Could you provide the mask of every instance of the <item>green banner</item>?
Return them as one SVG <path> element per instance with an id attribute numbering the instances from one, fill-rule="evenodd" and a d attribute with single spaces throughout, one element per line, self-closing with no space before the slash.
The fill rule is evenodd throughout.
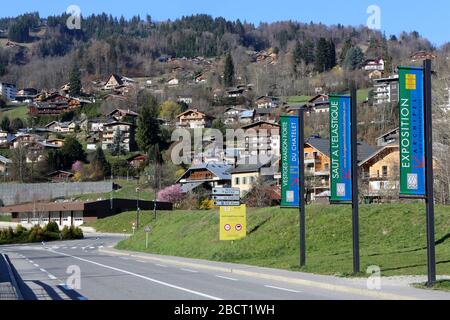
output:
<path id="1" fill-rule="evenodd" d="M 423 68 L 413 67 L 398 67 L 399 71 L 399 94 L 400 142 L 400 195 L 406 197 L 415 197 L 422 198 L 426 195 L 425 176 L 425 123 L 424 119 L 425 115 L 424 102 L 424 73 Z"/>

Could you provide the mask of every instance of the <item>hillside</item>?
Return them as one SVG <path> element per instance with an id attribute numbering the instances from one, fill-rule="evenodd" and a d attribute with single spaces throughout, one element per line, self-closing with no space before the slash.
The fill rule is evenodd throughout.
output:
<path id="1" fill-rule="evenodd" d="M 148 252 L 152 253 L 240 263 L 286 269 L 298 270 L 298 210 L 282 210 L 275 208 L 251 209 L 248 213 L 248 237 L 241 241 L 223 242 L 218 241 L 218 227 L 219 219 L 218 210 L 208 211 L 186 211 L 158 212 L 157 220 L 152 222 L 153 212 L 143 212 L 141 219 L 141 227 L 148 224 L 152 226 Z M 426 274 L 426 264 L 425 207 L 417 204 L 398 204 L 394 205 L 362 206 L 360 211 L 361 247 L 361 267 L 364 271 L 369 265 L 380 265 L 383 276 Z M 352 265 L 351 210 L 349 206 L 309 206 L 307 210 L 307 266 L 303 271 L 325 274 L 334 274 L 347 275 L 351 273 Z M 437 270 L 438 274 L 450 274 L 450 218 L 447 207 L 440 206 L 436 207 Z M 101 231 L 131 233 L 131 226 L 135 218 L 136 212 L 129 212 L 89 224 Z M 145 251 L 145 235 L 142 228 L 134 236 L 118 244 L 118 248 L 140 251 Z"/>

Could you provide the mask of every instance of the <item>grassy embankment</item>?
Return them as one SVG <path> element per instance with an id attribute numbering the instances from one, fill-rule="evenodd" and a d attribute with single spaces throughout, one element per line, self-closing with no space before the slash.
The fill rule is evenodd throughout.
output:
<path id="1" fill-rule="evenodd" d="M 138 186 L 137 181 L 129 180 L 130 181 L 124 180 L 115 180 L 114 183 L 118 184 L 121 188 L 113 191 L 113 199 L 137 199 L 137 195 L 136 188 Z M 93 193 L 71 197 L 68 198 L 73 198 L 76 200 L 82 200 L 86 201 L 89 200 L 106 199 L 110 199 L 111 194 L 109 193 Z M 139 200 L 154 200 L 154 193 L 152 189 L 144 188 L 140 185 L 139 196 Z"/>
<path id="2" fill-rule="evenodd" d="M 188 257 L 255 265 L 293 270 L 298 270 L 298 210 L 284 210 L 274 207 L 270 208 L 248 210 L 248 221 L 247 236 L 244 240 L 231 242 L 221 242 L 218 238 L 219 219 L 218 210 L 158 212 L 158 219 L 153 221 L 152 212 L 143 212 L 141 216 L 141 227 L 134 236 L 118 244 L 118 248 L 168 255 Z M 394 205 L 370 205 L 362 206 L 360 212 L 361 268 L 364 272 L 368 266 L 375 265 L 381 266 L 383 276 L 426 274 L 426 246 L 425 209 L 423 205 L 415 204 L 396 204 Z M 348 275 L 352 273 L 352 245 L 351 208 L 347 206 L 309 206 L 307 212 L 307 267 L 301 271 L 325 274 Z M 436 210 L 437 274 L 450 274 L 450 216 L 448 207 L 437 206 Z M 131 226 L 136 217 L 136 212 L 129 212 L 91 223 L 97 230 L 107 232 L 131 232 Z M 153 230 L 150 238 L 149 249 L 145 251 L 145 234 L 141 228 L 146 225 L 151 225 Z"/>

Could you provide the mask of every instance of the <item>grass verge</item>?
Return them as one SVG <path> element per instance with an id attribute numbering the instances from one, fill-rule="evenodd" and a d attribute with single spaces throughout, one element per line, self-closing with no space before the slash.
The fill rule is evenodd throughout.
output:
<path id="1" fill-rule="evenodd" d="M 298 228 L 298 211 L 294 209 L 281 209 L 277 207 L 248 210 L 247 225 L 247 237 L 241 241 L 225 242 L 218 240 L 219 217 L 218 210 L 204 211 L 184 211 L 158 212 L 157 220 L 153 220 L 152 212 L 142 212 L 140 228 L 133 236 L 119 243 L 117 248 L 159 254 L 247 264 L 292 270 L 347 276 L 352 273 L 352 239 L 351 208 L 347 206 L 320 206 L 316 205 L 307 207 L 307 267 L 300 269 L 298 265 Z M 426 275 L 426 246 L 425 207 L 421 204 L 393 204 L 391 205 L 363 205 L 360 210 L 360 231 L 361 265 L 362 272 L 372 265 L 380 266 L 383 276 L 404 275 Z M 438 274 L 450 274 L 450 217 L 448 207 L 436 206 L 436 254 Z M 131 227 L 136 218 L 136 212 L 129 212 L 88 224 L 102 232 L 124 232 L 131 233 Z M 150 236 L 149 249 L 145 250 L 145 234 L 142 229 L 146 225 L 151 225 L 153 230 Z"/>

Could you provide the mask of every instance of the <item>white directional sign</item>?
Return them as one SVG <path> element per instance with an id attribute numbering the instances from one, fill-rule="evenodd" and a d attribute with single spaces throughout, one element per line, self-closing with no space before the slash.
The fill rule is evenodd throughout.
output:
<path id="1" fill-rule="evenodd" d="M 215 206 L 223 207 L 224 206 L 239 206 L 241 205 L 240 201 L 215 201 Z"/>
<path id="2" fill-rule="evenodd" d="M 216 195 L 212 196 L 212 199 L 218 201 L 240 201 L 240 196 L 233 196 L 235 195 L 230 196 L 226 195 L 226 196 L 221 195 L 219 196 L 214 196 Z"/>
<path id="3" fill-rule="evenodd" d="M 212 193 L 214 194 L 212 195 L 229 195 L 240 196 L 240 189 L 238 188 L 214 188 Z"/>

